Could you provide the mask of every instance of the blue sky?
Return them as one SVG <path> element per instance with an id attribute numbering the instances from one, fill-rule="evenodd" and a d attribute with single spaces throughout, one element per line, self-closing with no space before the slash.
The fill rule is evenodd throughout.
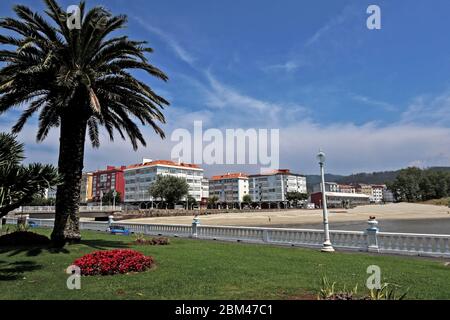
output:
<path id="1" fill-rule="evenodd" d="M 328 155 L 328 171 L 345 174 L 357 172 L 396 169 L 410 165 L 423 166 L 450 165 L 450 40 L 447 29 L 450 4 L 447 0 L 383 1 L 298 1 L 274 1 L 258 0 L 236 1 L 177 1 L 117 0 L 107 1 L 87 0 L 88 5 L 106 5 L 113 13 L 129 15 L 129 27 L 126 31 L 132 38 L 148 41 L 155 51 L 150 60 L 169 75 L 170 81 L 166 84 L 138 75 L 171 101 L 165 128 L 169 136 L 175 128 L 192 129 L 194 120 L 203 120 L 205 128 L 281 128 L 280 165 L 301 173 L 314 173 L 318 170 L 314 156 L 321 146 Z M 161 141 L 152 135 L 152 131 L 144 128 L 150 146 L 133 153 L 128 143 L 118 140 L 113 144 L 106 139 L 99 150 L 86 150 L 86 170 L 93 170 L 109 164 L 138 163 L 142 157 L 169 158 L 172 144 L 169 140 Z M 27 143 L 29 161 L 57 162 L 57 129 L 45 143 L 38 145 L 34 142 L 35 129 L 32 122 L 20 137 Z M 382 30 L 368 30 L 366 26 L 368 4 L 379 4 L 382 15 Z M 1 16 L 12 15 L 11 7 L 17 3 L 27 4 L 40 12 L 44 6 L 39 0 L 2 0 L 0 4 Z M 215 166 L 206 168 L 209 174 L 240 170 L 253 171 L 253 167 L 228 167 Z M 13 112 L 0 117 L 0 128 L 7 131 L 17 114 Z M 77 2 L 61 1 L 64 7 Z"/>

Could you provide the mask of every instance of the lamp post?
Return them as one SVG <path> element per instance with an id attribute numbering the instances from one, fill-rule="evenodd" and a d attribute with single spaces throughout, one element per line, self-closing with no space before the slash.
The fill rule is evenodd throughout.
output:
<path id="1" fill-rule="evenodd" d="M 116 190 L 114 190 L 113 193 L 113 210 L 115 211 L 116 198 L 117 194 Z"/>
<path id="2" fill-rule="evenodd" d="M 334 249 L 331 243 L 329 231 L 328 214 L 326 198 L 326 193 L 324 173 L 325 154 L 323 151 L 319 151 L 317 158 L 319 162 L 321 175 L 321 179 L 322 201 L 323 213 L 324 235 L 324 242 L 321 251 L 324 252 L 334 252 Z"/>

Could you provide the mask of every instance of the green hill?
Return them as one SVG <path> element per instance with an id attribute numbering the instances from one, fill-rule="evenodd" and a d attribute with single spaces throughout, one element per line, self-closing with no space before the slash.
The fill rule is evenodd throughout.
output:
<path id="1" fill-rule="evenodd" d="M 344 176 L 345 175 L 326 174 L 325 177 L 326 181 L 331 182 L 335 182 L 345 184 L 357 183 L 370 184 L 384 184 L 395 180 L 400 170 L 394 171 L 387 171 L 367 173 L 360 173 Z M 310 192 L 315 184 L 320 183 L 320 175 L 307 175 L 307 187 Z M 430 167 L 429 170 L 438 171 L 450 171 L 450 167 Z"/>

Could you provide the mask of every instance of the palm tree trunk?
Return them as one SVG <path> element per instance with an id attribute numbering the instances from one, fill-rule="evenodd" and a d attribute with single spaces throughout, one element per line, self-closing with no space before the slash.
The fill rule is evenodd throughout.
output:
<path id="1" fill-rule="evenodd" d="M 57 187 L 55 213 L 55 223 L 51 238 L 54 243 L 62 246 L 66 243 L 80 242 L 81 238 L 79 227 L 79 217 L 78 213 L 79 209 L 80 193 L 82 173 L 84 165 L 84 151 L 87 121 L 73 115 L 67 116 L 61 117 L 60 143 L 58 169 L 63 178 L 63 183 Z"/>

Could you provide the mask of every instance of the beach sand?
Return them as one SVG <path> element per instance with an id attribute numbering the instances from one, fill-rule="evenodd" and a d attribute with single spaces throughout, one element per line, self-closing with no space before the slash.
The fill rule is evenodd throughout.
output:
<path id="1" fill-rule="evenodd" d="M 353 225 L 359 228 L 363 226 L 370 216 L 375 216 L 380 224 L 384 221 L 404 221 L 405 226 L 409 221 L 413 221 L 417 228 L 412 228 L 414 231 L 420 229 L 421 222 L 435 221 L 438 225 L 443 223 L 439 233 L 450 234 L 450 208 L 443 206 L 438 206 L 426 204 L 399 203 L 395 204 L 377 205 L 362 206 L 347 210 L 343 209 L 329 209 L 329 219 L 331 227 L 335 222 L 339 229 L 343 229 L 348 225 Z M 200 218 L 201 224 L 206 225 L 241 226 L 276 227 L 283 227 L 287 228 L 291 227 L 300 228 L 304 226 L 312 227 L 319 226 L 322 222 L 322 210 L 293 210 L 270 212 L 260 212 L 256 211 L 241 213 L 232 213 L 202 216 Z M 186 216 L 182 217 L 163 217 L 126 220 L 126 222 L 136 222 L 154 224 L 191 224 L 194 216 Z M 393 232 L 405 232 L 395 227 Z M 397 227 L 403 224 L 397 223 Z M 442 232 L 448 230 L 448 232 Z"/>

